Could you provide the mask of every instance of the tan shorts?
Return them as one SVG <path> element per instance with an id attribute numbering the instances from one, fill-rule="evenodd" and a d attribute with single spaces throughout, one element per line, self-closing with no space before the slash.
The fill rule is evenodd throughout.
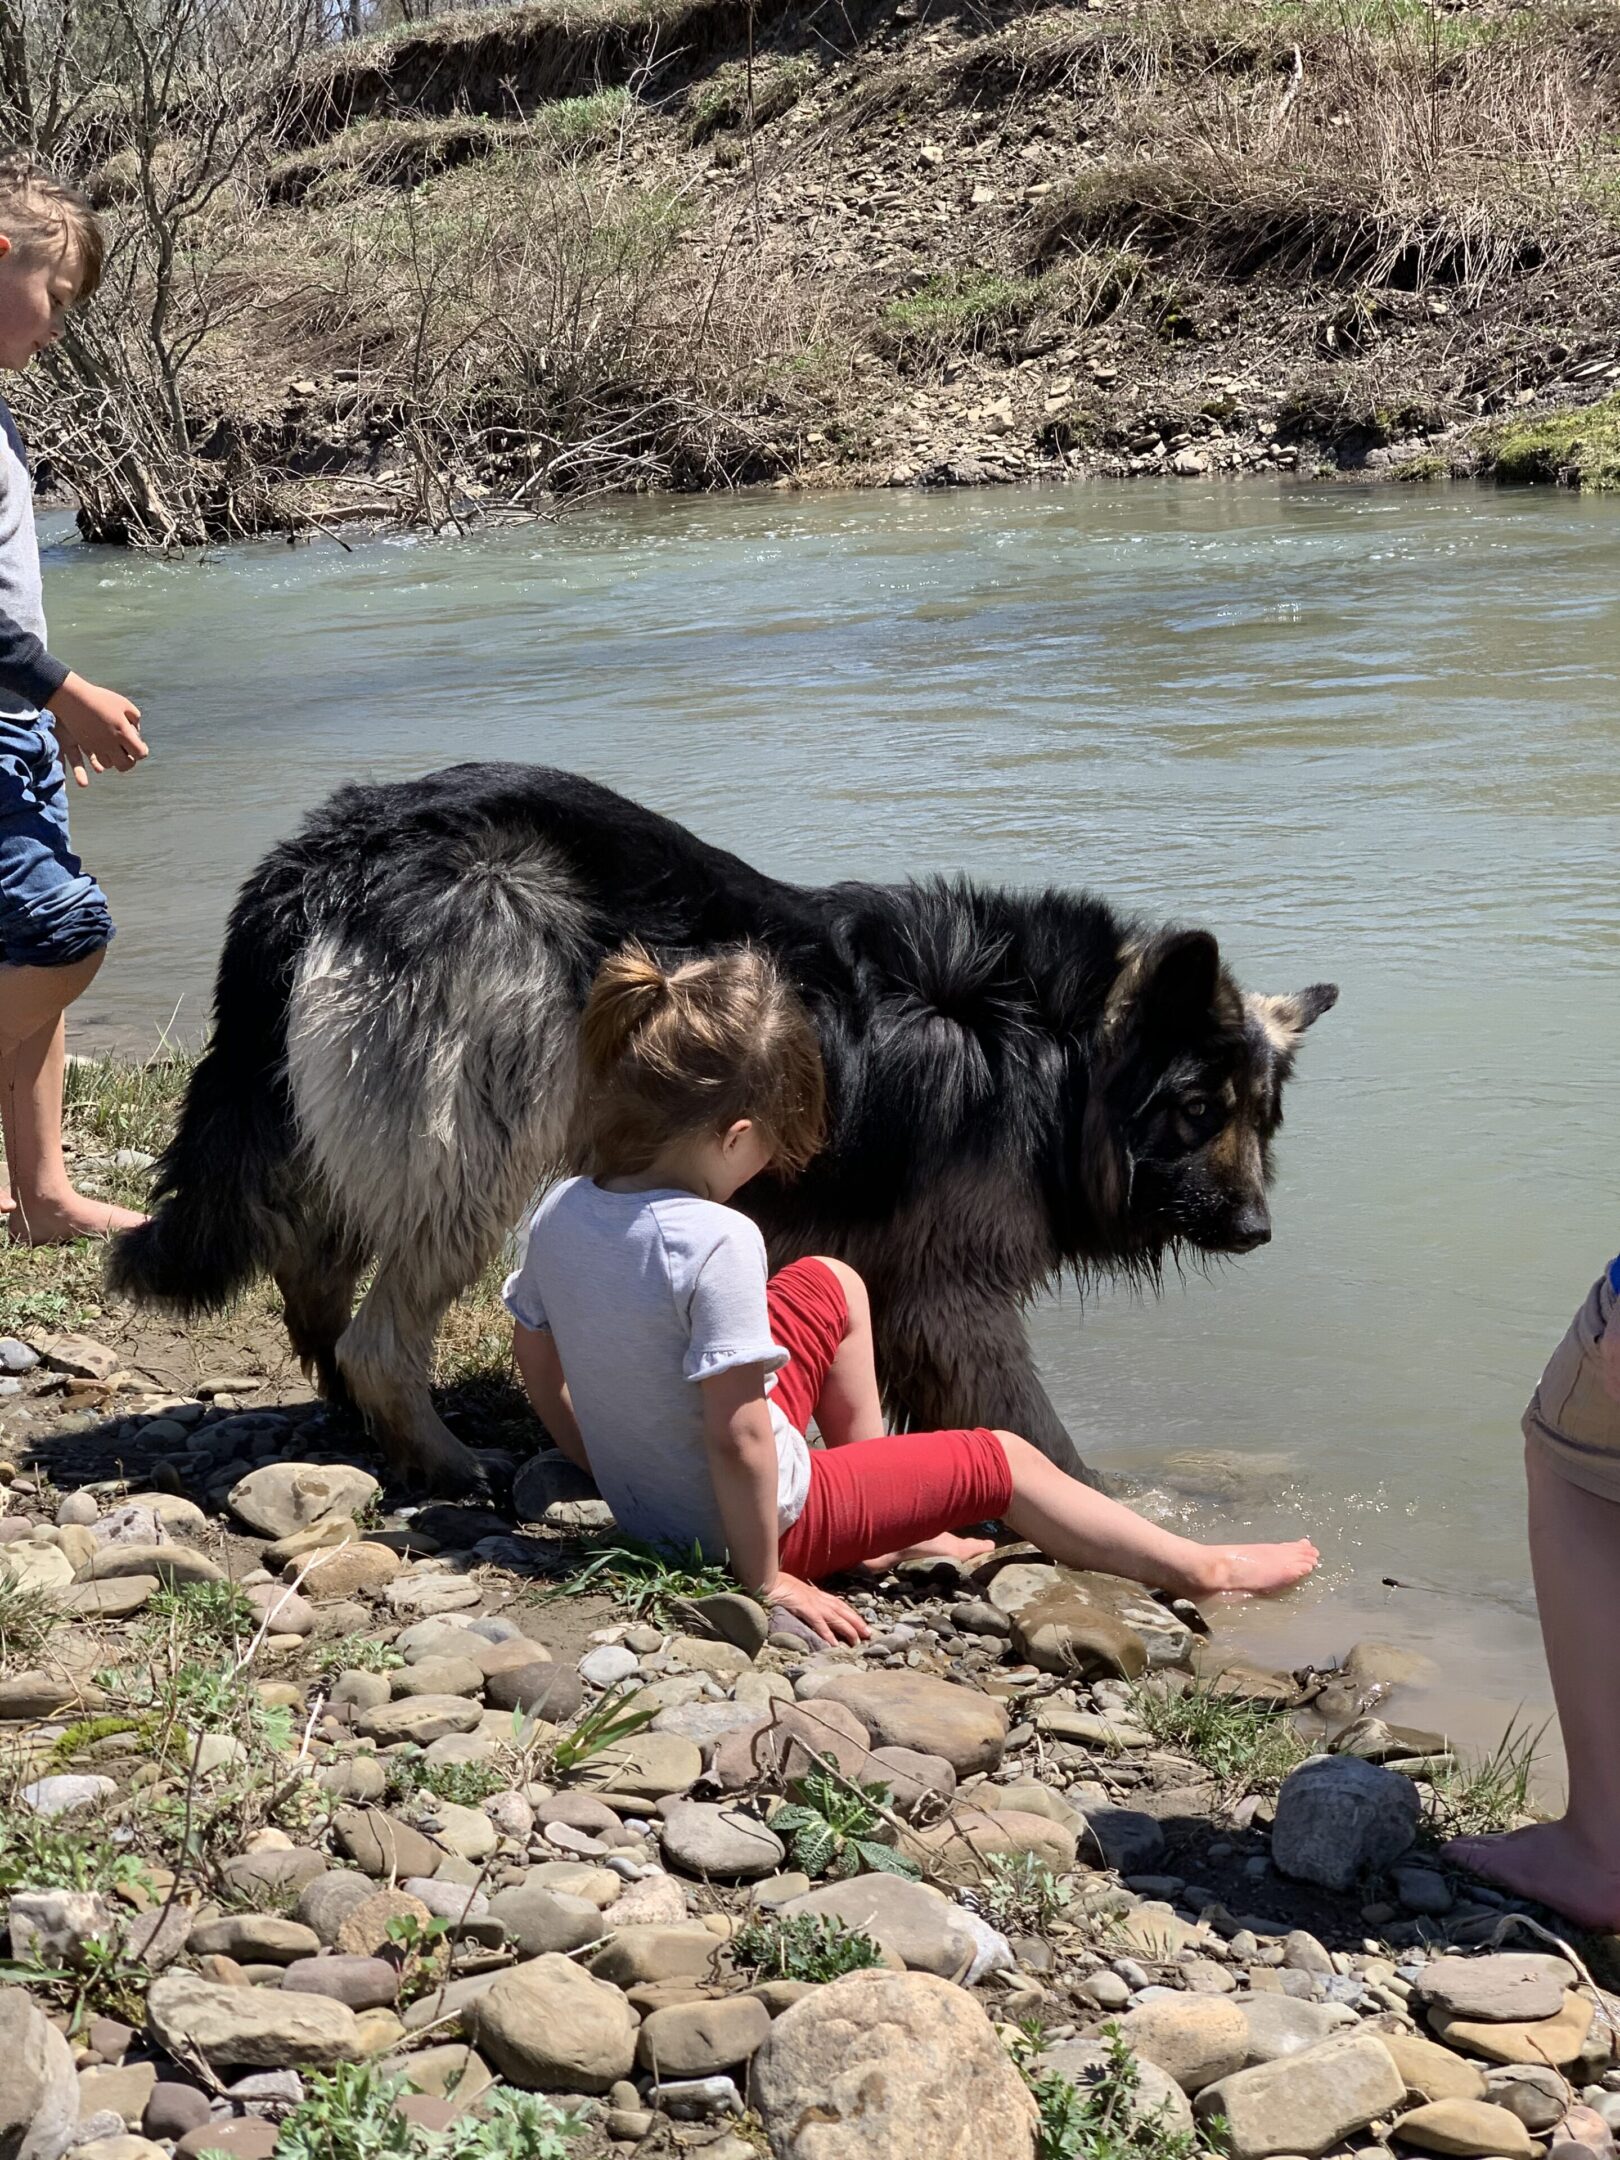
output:
<path id="1" fill-rule="evenodd" d="M 1608 1394 L 1601 1376 L 1598 1347 L 1613 1319 L 1618 1301 L 1606 1274 L 1598 1279 L 1546 1366 L 1522 1421 L 1527 1443 L 1540 1447 L 1568 1482 L 1603 1499 L 1620 1502 L 1620 1404 Z"/>

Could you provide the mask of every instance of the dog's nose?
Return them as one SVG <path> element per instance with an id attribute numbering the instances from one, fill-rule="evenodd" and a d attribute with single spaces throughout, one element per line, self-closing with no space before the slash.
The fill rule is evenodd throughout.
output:
<path id="1" fill-rule="evenodd" d="M 1269 1212 L 1263 1204 L 1246 1206 L 1233 1221 L 1230 1234 L 1232 1250 L 1247 1252 L 1270 1242 L 1272 1231 Z"/>

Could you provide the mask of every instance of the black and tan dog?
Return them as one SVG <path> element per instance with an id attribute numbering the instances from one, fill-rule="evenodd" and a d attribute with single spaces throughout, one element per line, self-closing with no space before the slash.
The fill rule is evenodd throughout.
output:
<path id="1" fill-rule="evenodd" d="M 154 1218 L 114 1244 L 113 1287 L 184 1312 L 214 1307 L 265 1270 L 279 1283 L 293 1345 L 328 1393 L 351 1397 L 400 1471 L 450 1492 L 476 1483 L 477 1462 L 436 1416 L 427 1384 L 434 1335 L 449 1304 L 488 1263 L 560 1156 L 572 1089 L 576 1016 L 599 959 L 631 936 L 669 957 L 747 940 L 770 948 L 800 986 L 822 1034 L 831 1106 L 830 1144 L 798 1182 L 747 1190 L 777 1265 L 808 1251 L 845 1256 L 870 1284 L 892 1419 L 915 1429 L 984 1424 L 1020 1431 L 1077 1475 L 1084 1470 L 1034 1371 L 1021 1313 L 1029 1298 L 1061 1276 L 1153 1275 L 1178 1247 L 1239 1254 L 1269 1239 L 1269 1154 L 1298 1037 L 1337 997 L 1327 984 L 1282 997 L 1243 996 L 1206 931 L 1144 928 L 1083 893 L 1012 893 L 967 882 L 799 887 L 770 878 L 602 786 L 542 767 L 465 764 L 413 783 L 343 789 L 253 873 L 234 908 L 218 974 L 213 1035 L 158 1173 Z M 375 1262 L 373 1284 L 353 1311 L 358 1279 Z"/>

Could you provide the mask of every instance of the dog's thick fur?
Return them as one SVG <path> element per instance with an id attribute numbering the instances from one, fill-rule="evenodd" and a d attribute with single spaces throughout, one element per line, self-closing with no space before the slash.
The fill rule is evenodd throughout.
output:
<path id="1" fill-rule="evenodd" d="M 541 767 L 469 764 L 402 785 L 345 787 L 251 875 L 232 913 L 217 980 L 214 1031 L 157 1174 L 153 1219 L 115 1241 L 112 1287 L 185 1313 L 215 1307 L 266 1269 L 281 1287 L 292 1344 L 328 1395 L 351 1397 L 400 1471 L 452 1492 L 476 1483 L 477 1462 L 435 1415 L 427 1385 L 433 1336 L 449 1304 L 489 1262 L 563 1152 L 578 1012 L 600 958 L 631 936 L 671 958 L 748 939 L 773 951 L 806 997 L 823 1039 L 831 1109 L 828 1147 L 798 1182 L 746 1191 L 778 1265 L 809 1251 L 846 1257 L 871 1285 L 880 1370 L 895 1423 L 915 1429 L 986 1424 L 1021 1431 L 1072 1472 L 1085 1472 L 1032 1367 L 1021 1308 L 1061 1274 L 1153 1276 L 1176 1247 L 1237 1253 L 1268 1239 L 1269 1149 L 1298 1036 L 1337 996 L 1324 984 L 1287 998 L 1242 997 L 1206 932 L 1144 929 L 1084 893 L 1015 894 L 962 882 L 805 888 L 778 882 L 601 786 Z M 353 1292 L 373 1259 L 377 1274 L 356 1313 Z"/>

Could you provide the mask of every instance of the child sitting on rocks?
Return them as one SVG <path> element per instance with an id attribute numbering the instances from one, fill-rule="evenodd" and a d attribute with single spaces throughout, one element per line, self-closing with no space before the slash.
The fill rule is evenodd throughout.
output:
<path id="1" fill-rule="evenodd" d="M 953 1536 L 961 1525 L 999 1519 L 1062 1564 L 1114 1573 L 1191 1596 L 1283 1589 L 1317 1564 L 1312 1543 L 1205 1545 L 1157 1526 L 1065 1474 L 1017 1434 L 989 1429 L 884 1436 L 867 1294 L 858 1274 L 838 1259 L 802 1258 L 770 1278 L 759 1228 L 725 1203 L 764 1169 L 801 1170 L 822 1142 L 825 1084 L 812 1022 L 766 955 L 743 947 L 666 971 L 633 946 L 602 965 L 583 1015 L 577 1139 L 588 1172 L 555 1185 L 535 1212 L 523 1265 L 506 1283 L 518 1364 L 532 1404 L 563 1453 L 593 1476 L 622 1530 L 663 1548 L 723 1559 L 764 1604 L 790 1612 L 827 1641 L 859 1641 L 869 1628 L 820 1578 L 916 1552 L 972 1557 L 986 1549 Z M 826 1446 L 813 1451 L 805 1438 L 813 1416 Z"/>

